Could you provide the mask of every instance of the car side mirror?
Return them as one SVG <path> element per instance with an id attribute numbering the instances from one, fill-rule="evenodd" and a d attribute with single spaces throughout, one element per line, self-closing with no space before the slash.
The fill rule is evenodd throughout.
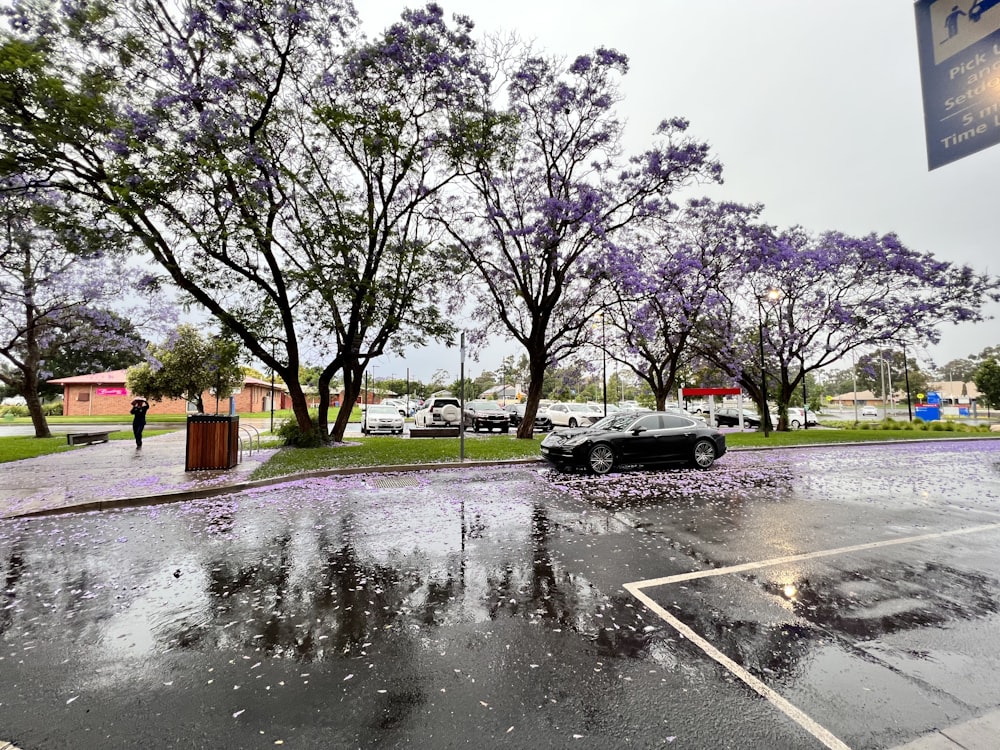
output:
<path id="1" fill-rule="evenodd" d="M 633 428 L 632 433 L 634 435 L 638 435 L 648 430 L 647 429 L 646 427 L 640 427 Z"/>

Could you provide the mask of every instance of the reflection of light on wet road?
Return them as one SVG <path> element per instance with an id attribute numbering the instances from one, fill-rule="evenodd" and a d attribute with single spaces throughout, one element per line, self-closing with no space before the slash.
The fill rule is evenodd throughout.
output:
<path id="1" fill-rule="evenodd" d="M 997 523 L 848 546 L 720 568 L 709 569 L 625 584 L 624 588 L 667 623 L 721 665 L 831 750 L 851 750 L 848 746 L 825 728 L 720 650 L 644 593 L 644 589 L 691 581 L 697 579 L 729 575 L 822 558 L 927 541 L 937 541 L 945 538 L 1000 530 L 1000 523 Z M 782 590 L 789 599 L 796 593 L 794 585 L 789 584 Z"/>

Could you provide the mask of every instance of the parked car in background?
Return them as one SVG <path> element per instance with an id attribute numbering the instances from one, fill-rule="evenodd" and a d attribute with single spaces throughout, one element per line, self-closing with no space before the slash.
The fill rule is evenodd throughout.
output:
<path id="1" fill-rule="evenodd" d="M 515 428 L 519 426 L 523 420 L 525 409 L 525 404 L 521 403 L 512 403 L 507 406 L 506 411 L 510 420 L 510 424 Z M 547 414 L 547 410 L 539 406 L 536 412 L 533 429 L 545 432 L 551 431 L 553 427 L 552 423 Z"/>
<path id="2" fill-rule="evenodd" d="M 814 414 L 811 410 L 806 410 L 794 407 L 788 408 L 788 424 L 792 429 L 797 429 L 803 426 L 815 426 L 819 424 Z"/>
<path id="3" fill-rule="evenodd" d="M 380 401 L 380 405 L 394 406 L 403 417 L 409 416 L 407 412 L 407 406 L 405 400 L 394 398 L 385 398 Z"/>
<path id="4" fill-rule="evenodd" d="M 663 412 L 645 412 L 623 411 L 600 420 L 592 426 L 556 431 L 544 437 L 540 448 L 542 457 L 560 470 L 582 469 L 596 474 L 605 474 L 618 467 L 638 466 L 659 467 L 675 464 L 688 464 L 700 469 L 707 469 L 726 452 L 725 436 L 716 429 L 700 423 L 691 417 Z"/>
<path id="5" fill-rule="evenodd" d="M 415 425 L 419 427 L 442 427 L 451 426 L 458 427 L 462 420 L 462 413 L 459 398 L 451 396 L 436 396 L 428 399 L 423 403 L 423 408 L 416 412 L 414 419 Z"/>
<path id="6" fill-rule="evenodd" d="M 701 414 L 695 414 L 689 413 L 679 408 L 674 408 L 668 407 L 663 410 L 663 413 L 667 413 L 692 419 L 697 422 L 704 424 L 708 423 L 706 416 Z M 644 411 L 641 408 L 636 411 Z"/>
<path id="7" fill-rule="evenodd" d="M 548 408 L 547 413 L 554 427 L 568 427 L 572 428 L 590 425 L 604 417 L 603 411 L 587 404 L 571 402 L 555 402 Z"/>
<path id="8" fill-rule="evenodd" d="M 878 417 L 879 413 L 877 407 L 868 405 L 861 408 L 860 415 L 865 416 Z"/>
<path id="9" fill-rule="evenodd" d="M 490 431 L 496 429 L 503 433 L 509 432 L 510 421 L 507 413 L 496 401 L 483 399 L 465 402 L 464 424 L 465 428 L 472 428 L 475 433 L 483 429 Z"/>
<path id="10" fill-rule="evenodd" d="M 390 404 L 370 404 L 362 411 L 361 428 L 362 434 L 366 435 L 378 432 L 384 432 L 392 434 L 403 434 L 404 419 L 395 406 Z"/>
<path id="11" fill-rule="evenodd" d="M 739 426 L 741 410 L 734 407 L 722 407 L 715 411 L 715 427 L 732 426 Z M 742 412 L 743 426 L 755 429 L 761 428 L 761 420 L 760 415 L 756 412 L 744 409 Z"/>

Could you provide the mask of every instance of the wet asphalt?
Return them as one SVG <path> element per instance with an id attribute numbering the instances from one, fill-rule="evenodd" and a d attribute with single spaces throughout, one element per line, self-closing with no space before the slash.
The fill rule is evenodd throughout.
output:
<path id="1" fill-rule="evenodd" d="M 557 474 L 540 464 L 304 478 L 178 502 L 0 521 L 0 739 L 21 748 L 506 747 L 768 748 L 957 748 L 962 729 L 985 742 L 995 741 L 1000 692 L 995 646 L 1000 625 L 1000 440 L 731 452 L 708 471 L 630 472 L 598 478 Z M 176 479 L 166 439 L 140 460 L 164 454 L 154 482 L 134 471 L 132 490 L 184 492 L 193 482 L 238 482 L 239 476 Z M 95 470 L 64 485 L 64 503 L 98 492 L 101 461 L 132 460 L 112 444 L 86 447 Z"/>

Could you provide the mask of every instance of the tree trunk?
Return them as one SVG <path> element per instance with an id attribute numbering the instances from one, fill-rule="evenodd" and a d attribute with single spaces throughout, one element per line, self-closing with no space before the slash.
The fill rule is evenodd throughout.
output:
<path id="1" fill-rule="evenodd" d="M 534 422 L 538 407 L 538 403 L 541 397 L 545 367 L 547 357 L 544 352 L 529 352 L 529 383 L 525 407 L 525 412 L 522 421 L 518 427 L 516 435 L 518 439 L 533 439 Z"/>
<path id="2" fill-rule="evenodd" d="M 291 380 L 287 379 L 282 376 L 289 391 L 289 395 L 291 402 L 292 410 L 301 433 L 304 435 L 312 432 L 315 428 L 310 417 L 307 399 L 299 381 L 297 377 Z"/>
<path id="3" fill-rule="evenodd" d="M 318 419 L 318 425 L 326 443 L 335 441 L 335 437 L 329 427 L 330 387 L 334 374 L 340 369 L 339 360 L 334 360 L 320 374 L 317 385 L 319 392 Z"/>
<path id="4" fill-rule="evenodd" d="M 52 436 L 44 414 L 42 408 L 41 401 L 38 395 L 37 388 L 25 388 L 23 395 L 26 400 L 27 406 L 35 432 L 35 438 L 47 438 Z M 37 383 L 37 379 L 33 378 L 29 382 Z"/>
<path id="5" fill-rule="evenodd" d="M 342 442 L 355 404 L 360 393 L 363 375 L 367 361 L 358 367 L 343 367 L 344 383 L 344 399 L 339 409 L 333 430 L 333 442 Z"/>

